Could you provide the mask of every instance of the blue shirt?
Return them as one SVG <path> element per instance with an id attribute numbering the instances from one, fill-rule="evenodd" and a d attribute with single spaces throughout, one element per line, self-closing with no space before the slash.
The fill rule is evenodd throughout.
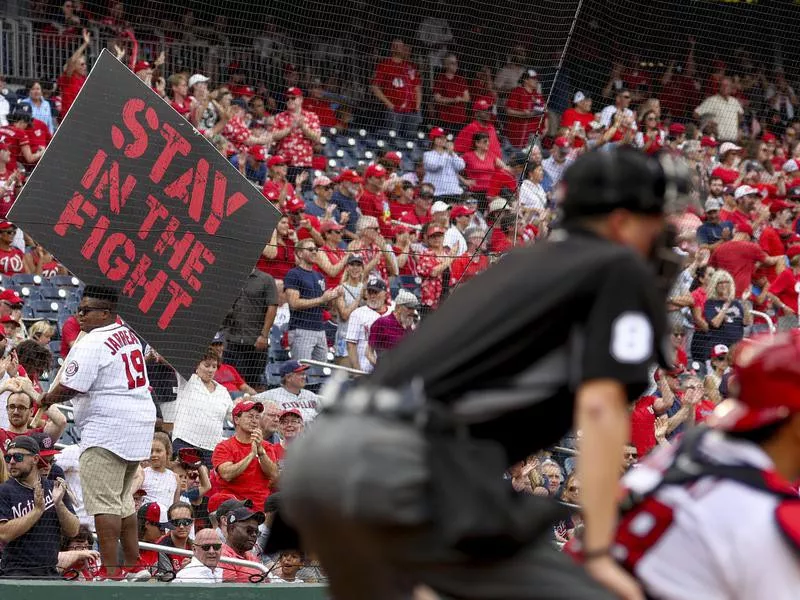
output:
<path id="1" fill-rule="evenodd" d="M 264 162 L 259 163 L 259 167 L 255 169 L 251 166 L 251 162 L 247 160 L 245 167 L 245 175 L 248 180 L 254 181 L 263 187 L 267 174 L 267 168 Z M 234 154 L 230 159 L 231 164 L 238 169 L 239 165 L 238 155 Z"/>
<path id="2" fill-rule="evenodd" d="M 705 245 L 711 245 L 716 243 L 722 241 L 722 233 L 725 228 L 729 229 L 731 236 L 734 230 L 734 225 L 728 221 L 724 221 L 716 224 L 712 224 L 707 222 L 702 224 L 697 230 L 696 234 L 698 243 Z"/>
<path id="3" fill-rule="evenodd" d="M 52 115 L 52 108 L 48 100 L 43 99 L 38 107 L 28 96 L 19 102 L 31 105 L 31 111 L 32 117 L 44 122 L 52 135 L 55 131 L 55 122 Z"/>
<path id="4" fill-rule="evenodd" d="M 45 502 L 45 511 L 39 519 L 28 532 L 8 543 L 2 553 L 0 573 L 13 573 L 17 575 L 28 570 L 39 575 L 43 569 L 56 568 L 61 539 L 61 527 L 52 498 L 54 481 L 42 479 L 42 486 Z M 34 509 L 33 490 L 12 478 L 0 485 L 0 521 L 8 521 L 22 517 Z M 64 503 L 68 510 L 74 514 L 69 498 L 65 494 Z"/>
<path id="5" fill-rule="evenodd" d="M 322 221 L 326 215 L 326 209 L 319 207 L 315 202 L 311 201 L 306 203 L 305 213 L 315 216 Z M 334 207 L 332 217 L 337 223 L 340 222 L 340 216 L 341 212 L 338 206 L 332 203 Z"/>
<path id="6" fill-rule="evenodd" d="M 284 279 L 284 289 L 298 291 L 301 299 L 310 299 L 319 298 L 325 292 L 325 279 L 320 273 L 294 266 L 286 275 Z M 312 308 L 301 310 L 290 310 L 289 330 L 301 329 L 318 331 L 324 329 L 322 314 L 324 306 L 320 305 Z"/>
<path id="7" fill-rule="evenodd" d="M 711 323 L 712 319 L 716 317 L 724 304 L 724 300 L 712 300 L 710 299 L 706 301 L 704 308 L 704 318 L 709 325 L 708 337 L 709 335 L 707 357 L 710 353 L 710 349 L 719 344 L 723 344 L 729 347 L 740 341 L 744 336 L 744 327 L 743 322 L 744 310 L 740 300 L 733 301 L 727 310 L 726 316 L 719 328 L 715 328 Z"/>
<path id="8" fill-rule="evenodd" d="M 347 197 L 338 190 L 335 190 L 330 201 L 339 208 L 341 212 L 349 212 L 349 220 L 345 228 L 352 233 L 356 233 L 356 225 L 359 217 L 358 204 L 355 199 Z"/>

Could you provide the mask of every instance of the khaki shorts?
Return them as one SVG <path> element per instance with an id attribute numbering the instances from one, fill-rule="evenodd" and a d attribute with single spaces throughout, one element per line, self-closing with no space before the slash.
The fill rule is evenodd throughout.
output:
<path id="1" fill-rule="evenodd" d="M 132 485 L 139 465 L 139 461 L 127 461 L 105 448 L 93 447 L 86 450 L 81 454 L 79 462 L 80 468 L 80 478 L 85 509 L 88 514 L 94 516 L 102 514 L 116 515 L 123 518 L 135 514 Z"/>

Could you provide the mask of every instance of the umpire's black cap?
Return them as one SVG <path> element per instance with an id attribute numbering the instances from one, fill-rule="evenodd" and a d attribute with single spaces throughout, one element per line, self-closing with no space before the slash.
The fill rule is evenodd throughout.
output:
<path id="1" fill-rule="evenodd" d="M 563 220 L 567 222 L 584 217 L 599 216 L 617 209 L 625 209 L 635 213 L 656 215 L 677 210 L 677 205 L 688 194 L 689 182 L 688 171 L 668 155 L 649 156 L 635 149 L 624 147 L 605 151 L 592 151 L 578 158 L 564 173 L 565 194 L 562 205 Z"/>

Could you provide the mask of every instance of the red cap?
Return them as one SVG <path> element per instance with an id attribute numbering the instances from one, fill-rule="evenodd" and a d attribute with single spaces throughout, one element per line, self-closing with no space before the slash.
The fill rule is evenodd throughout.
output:
<path id="1" fill-rule="evenodd" d="M 473 215 L 476 211 L 474 208 L 470 208 L 466 206 L 462 205 L 457 205 L 452 208 L 450 215 L 452 219 L 453 218 L 464 216 L 469 216 Z"/>
<path id="2" fill-rule="evenodd" d="M 161 507 L 158 502 L 152 502 L 147 505 L 145 513 L 145 521 L 153 524 L 160 525 L 166 522 L 166 515 L 162 515 Z"/>
<path id="3" fill-rule="evenodd" d="M 230 493 L 225 492 L 222 492 L 211 495 L 208 500 L 207 509 L 208 513 L 214 513 L 219 507 L 222 503 L 228 500 L 239 500 L 236 496 Z"/>
<path id="4" fill-rule="evenodd" d="M 254 145 L 256 146 L 251 146 L 248 152 L 251 157 L 260 162 L 267 160 L 268 154 L 266 147 L 262 145 Z"/>
<path id="5" fill-rule="evenodd" d="M 327 233 L 331 231 L 340 231 L 346 228 L 332 220 L 327 220 L 329 221 L 325 221 L 321 224 L 320 231 L 322 234 Z"/>
<path id="6" fill-rule="evenodd" d="M 764 335 L 742 340 L 735 349 L 732 384 L 738 391 L 736 400 L 725 400 L 715 410 L 714 415 L 717 427 L 731 431 L 745 431 L 760 428 L 779 421 L 800 410 L 800 338 L 800 330 L 794 329 L 773 335 Z"/>
<path id="7" fill-rule="evenodd" d="M 292 197 L 285 202 L 284 209 L 284 213 L 290 213 L 302 211 L 305 207 L 305 203 L 303 200 L 296 197 Z"/>
<path id="8" fill-rule="evenodd" d="M 430 236 L 438 234 L 442 234 L 442 236 L 445 232 L 445 229 L 441 227 L 437 226 L 431 226 L 433 227 L 429 227 L 427 231 L 427 235 Z"/>
<path id="9" fill-rule="evenodd" d="M 180 462 L 185 464 L 192 465 L 199 465 L 202 461 L 199 451 L 195 448 L 186 447 L 182 448 L 178 451 L 178 457 Z"/>
<path id="10" fill-rule="evenodd" d="M 752 226 L 748 223 L 738 223 L 735 227 L 735 232 L 744 233 L 753 236 L 754 232 Z"/>
<path id="11" fill-rule="evenodd" d="M 243 413 L 251 410 L 255 410 L 261 414 L 264 410 L 264 406 L 260 403 L 251 401 L 243 401 L 235 405 L 232 411 L 232 416 L 237 417 Z"/>
<path id="12" fill-rule="evenodd" d="M 796 245 L 791 246 L 787 249 L 786 254 L 790 259 L 796 256 L 800 255 L 800 244 L 796 244 Z"/>
<path id="13" fill-rule="evenodd" d="M 298 417 L 302 420 L 303 418 L 302 414 L 299 409 L 295 408 L 292 408 L 282 411 L 279 417 L 279 420 L 288 415 L 294 415 Z"/>
<path id="14" fill-rule="evenodd" d="M 343 181 L 347 181 L 353 183 L 362 183 L 363 179 L 356 171 L 349 169 L 344 169 L 334 180 L 335 183 L 339 183 Z"/>
<path id="15" fill-rule="evenodd" d="M 492 108 L 493 104 L 488 100 L 484 98 L 480 98 L 473 103 L 473 111 L 488 111 Z"/>
<path id="16" fill-rule="evenodd" d="M 364 178 L 376 177 L 383 178 L 388 176 L 388 172 L 383 166 L 376 164 L 370 164 L 365 171 Z"/>
<path id="17" fill-rule="evenodd" d="M 771 213 L 775 214 L 780 212 L 786 209 L 793 209 L 794 205 L 781 200 L 776 200 L 771 204 L 769 209 Z"/>
<path id="18" fill-rule="evenodd" d="M 279 155 L 271 156 L 267 162 L 267 167 L 271 168 L 278 165 L 286 165 L 286 159 Z"/>
<path id="19" fill-rule="evenodd" d="M 12 228 L 16 228 L 16 225 L 9 221 L 4 219 L 0 219 L 0 230 L 10 229 Z"/>
<path id="20" fill-rule="evenodd" d="M 700 141 L 701 147 L 717 147 L 718 145 L 717 141 L 712 137 L 708 136 L 703 136 Z"/>
<path id="21" fill-rule="evenodd" d="M 564 136 L 559 136 L 561 137 L 557 137 L 554 141 L 554 146 L 562 148 L 567 148 L 571 145 L 568 138 Z"/>
<path id="22" fill-rule="evenodd" d="M 438 127 L 435 127 L 430 130 L 429 135 L 429 140 L 433 140 L 439 137 L 443 137 L 446 136 L 446 132 L 442 128 Z"/>
<path id="23" fill-rule="evenodd" d="M 717 344 L 713 346 L 710 356 L 711 359 L 717 358 L 721 356 L 727 355 L 729 353 L 729 349 L 727 345 L 723 344 Z"/>
<path id="24" fill-rule="evenodd" d="M 396 152 L 392 151 L 385 154 L 383 157 L 384 160 L 395 164 L 396 165 L 400 165 L 402 160 L 400 155 Z"/>
<path id="25" fill-rule="evenodd" d="M 668 131 L 670 135 L 677 136 L 685 133 L 686 129 L 684 125 L 679 123 L 672 123 L 669 127 Z"/>
<path id="26" fill-rule="evenodd" d="M 135 63 L 134 70 L 133 68 L 134 73 L 137 73 L 144 70 L 151 69 L 152 69 L 152 65 L 147 61 L 139 61 Z"/>
<path id="27" fill-rule="evenodd" d="M 15 290 L 11 289 L 7 289 L 0 292 L 0 301 L 6 301 L 13 305 L 20 305 L 24 303 L 23 299 Z"/>
<path id="28" fill-rule="evenodd" d="M 762 137 L 762 141 L 766 143 L 769 143 L 777 141 L 777 137 L 773 134 L 769 132 L 765 132 Z"/>
<path id="29" fill-rule="evenodd" d="M 19 327 L 21 326 L 20 322 L 14 319 L 9 315 L 7 315 L 0 318 L 0 324 L 12 323 Z"/>
<path id="30" fill-rule="evenodd" d="M 297 87 L 291 87 L 287 89 L 286 94 L 287 97 L 302 97 L 303 93 L 301 89 Z"/>

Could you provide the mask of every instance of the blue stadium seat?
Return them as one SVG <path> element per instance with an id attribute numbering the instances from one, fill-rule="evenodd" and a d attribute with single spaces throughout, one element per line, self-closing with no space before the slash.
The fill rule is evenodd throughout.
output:
<path id="1" fill-rule="evenodd" d="M 12 275 L 11 279 L 13 287 L 26 286 L 40 285 L 43 281 L 41 276 L 24 273 L 20 273 Z"/>
<path id="2" fill-rule="evenodd" d="M 263 376 L 264 383 L 270 388 L 280 386 L 281 378 L 279 372 L 283 362 L 268 363 Z"/>
<path id="3" fill-rule="evenodd" d="M 53 286 L 61 288 L 77 288 L 82 287 L 82 284 L 78 278 L 73 276 L 66 275 L 56 275 L 48 279 L 49 283 Z"/>
<path id="4" fill-rule="evenodd" d="M 54 300 L 60 302 L 64 302 L 72 296 L 71 292 L 66 289 L 54 287 L 50 285 L 43 285 L 39 287 L 38 292 L 42 299 L 47 300 Z"/>
<path id="5" fill-rule="evenodd" d="M 58 321 L 59 313 L 63 308 L 63 304 L 53 300 L 33 300 L 29 303 L 32 310 L 34 318 L 39 319 L 47 319 L 56 322 Z"/>
<path id="6" fill-rule="evenodd" d="M 48 345 L 49 348 L 54 357 L 55 358 L 61 357 L 60 356 L 60 348 L 61 344 L 60 341 L 51 341 Z"/>

